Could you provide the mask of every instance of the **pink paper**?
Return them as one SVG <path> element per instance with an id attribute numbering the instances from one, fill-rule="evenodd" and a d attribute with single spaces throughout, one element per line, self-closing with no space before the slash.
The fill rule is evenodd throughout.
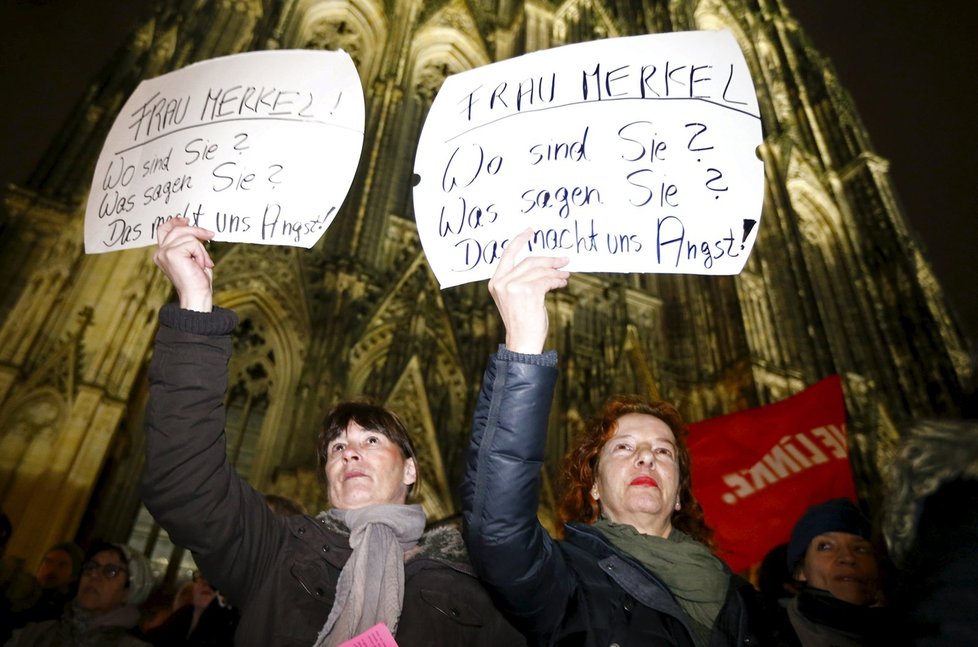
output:
<path id="1" fill-rule="evenodd" d="M 342 643 L 339 647 L 396 647 L 398 646 L 385 623 L 379 623 L 363 633 L 349 640 Z"/>

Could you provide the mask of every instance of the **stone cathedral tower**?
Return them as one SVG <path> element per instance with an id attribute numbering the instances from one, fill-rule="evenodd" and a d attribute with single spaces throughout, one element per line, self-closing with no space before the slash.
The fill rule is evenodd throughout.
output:
<path id="1" fill-rule="evenodd" d="M 216 301 L 240 314 L 228 401 L 228 448 L 238 470 L 260 489 L 288 494 L 318 506 L 312 441 L 322 409 L 339 398 L 365 393 L 403 413 L 424 460 L 423 504 L 432 520 L 457 512 L 455 492 L 482 369 L 501 332 L 483 283 L 440 291 L 420 249 L 412 211 L 411 176 L 415 147 L 427 110 L 445 76 L 537 49 L 598 38 L 693 29 L 731 29 L 744 51 L 758 91 L 765 133 L 766 196 L 759 241 L 740 276 L 578 275 L 552 300 L 551 343 L 561 353 L 562 371 L 551 423 L 549 477 L 574 428 L 611 392 L 660 392 L 693 421 L 779 400 L 832 373 L 843 375 L 856 471 L 864 496 L 875 497 L 876 469 L 900 422 L 919 416 L 956 413 L 970 376 L 964 341 L 950 317 L 939 286 L 903 220 L 884 159 L 875 154 L 847 92 L 779 0 L 162 0 L 87 92 L 27 184 L 8 190 L 0 222 L 0 500 L 16 529 L 8 551 L 32 560 L 56 539 L 98 536 L 141 543 L 163 564 L 178 556 L 141 509 L 135 487 L 141 472 L 147 365 L 159 307 L 172 296 L 148 249 L 86 257 L 81 247 L 84 204 L 95 161 L 115 114 L 139 81 L 203 59 L 255 49 L 344 48 L 357 64 L 366 96 L 366 133 L 360 167 L 345 206 L 324 239 L 312 250 L 216 244 Z"/>

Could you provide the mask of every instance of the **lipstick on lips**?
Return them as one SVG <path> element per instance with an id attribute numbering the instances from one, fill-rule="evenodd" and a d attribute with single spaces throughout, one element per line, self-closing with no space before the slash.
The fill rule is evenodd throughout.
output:
<path id="1" fill-rule="evenodd" d="M 632 480 L 630 484 L 632 486 L 657 487 L 657 483 L 656 480 L 649 476 L 639 476 Z"/>

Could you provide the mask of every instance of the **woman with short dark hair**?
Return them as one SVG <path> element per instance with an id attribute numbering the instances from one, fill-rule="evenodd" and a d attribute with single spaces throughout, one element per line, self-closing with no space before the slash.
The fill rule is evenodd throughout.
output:
<path id="1" fill-rule="evenodd" d="M 180 303 L 163 306 L 150 373 L 150 394 L 146 417 L 147 457 L 142 493 L 146 506 L 175 542 L 190 549 L 207 578 L 242 612 L 235 639 L 237 645 L 336 646 L 383 623 L 401 647 L 420 645 L 465 645 L 469 647 L 522 644 L 522 638 L 499 614 L 468 563 L 460 535 L 450 526 L 427 531 L 422 506 L 408 503 L 408 496 L 420 478 L 416 454 L 404 425 L 386 408 L 366 402 L 342 402 L 326 415 L 316 450 L 330 508 L 316 515 L 277 515 L 254 489 L 236 474 L 226 455 L 223 425 L 232 332 L 238 320 L 232 311 L 213 306 L 211 280 L 214 265 L 202 243 L 214 234 L 175 217 L 158 227 L 159 245 L 154 260 L 175 285 Z"/>

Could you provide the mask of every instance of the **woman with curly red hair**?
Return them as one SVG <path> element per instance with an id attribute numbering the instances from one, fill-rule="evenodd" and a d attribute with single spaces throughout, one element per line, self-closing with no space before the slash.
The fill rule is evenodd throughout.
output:
<path id="1" fill-rule="evenodd" d="M 563 469 L 563 490 L 559 504 L 559 518 L 562 523 L 575 522 L 592 524 L 600 518 L 601 508 L 598 499 L 593 496 L 599 457 L 602 450 L 618 429 L 618 420 L 629 414 L 649 415 L 662 421 L 671 431 L 675 450 L 675 460 L 679 477 L 677 499 L 674 511 L 669 516 L 671 525 L 700 542 L 712 548 L 713 531 L 706 525 L 702 509 L 692 492 L 691 460 L 686 441 L 688 430 L 680 414 L 673 405 L 663 401 L 645 400 L 638 396 L 615 396 L 606 402 L 602 411 L 587 423 L 576 445 L 565 455 Z"/>
<path id="2" fill-rule="evenodd" d="M 630 396 L 610 400 L 565 459 L 565 492 L 559 508 L 565 536 L 561 542 L 550 538 L 536 516 L 550 405 L 557 373 L 555 351 L 542 352 L 548 329 L 545 295 L 567 284 L 566 259 L 531 257 L 516 262 L 517 251 L 526 247 L 531 230 L 511 239 L 488 286 L 506 328 L 506 341 L 489 360 L 473 422 L 473 433 L 462 490 L 464 535 L 476 570 L 504 612 L 537 645 L 729 645 L 758 644 L 748 627 L 749 584 L 735 577 L 709 550 L 710 534 L 691 489 L 690 457 L 685 442 L 686 428 L 677 410 L 669 404 Z"/>

